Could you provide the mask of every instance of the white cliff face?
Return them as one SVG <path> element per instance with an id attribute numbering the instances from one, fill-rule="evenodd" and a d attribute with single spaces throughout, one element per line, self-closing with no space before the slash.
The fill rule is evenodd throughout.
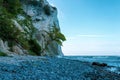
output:
<path id="1" fill-rule="evenodd" d="M 21 55 L 33 54 L 33 53 L 37 55 L 58 56 L 63 56 L 62 50 L 61 49 L 61 45 L 60 45 L 63 40 L 64 42 L 64 35 L 61 37 L 60 29 L 58 20 L 57 15 L 57 8 L 53 7 L 45 0 L 20 0 L 20 2 L 22 5 L 22 10 L 20 6 L 20 8 L 22 11 L 22 13 L 16 13 L 18 14 L 12 16 L 16 16 L 9 19 L 10 22 L 11 20 L 11 24 L 8 24 L 10 25 L 5 27 L 10 27 L 11 33 L 13 35 L 9 35 L 8 38 L 6 37 L 4 35 L 7 33 L 3 31 L 0 38 L 0 51 L 7 53 L 8 55 L 13 53 Z M 3 37 L 1 36 L 3 35 L 5 37 Z M 8 33 L 9 31 L 9 30 L 7 31 Z M 12 14 L 11 12 L 10 14 Z M 5 13 L 4 15 L 6 15 Z M 7 16 L 9 16 L 8 14 Z M 10 39 L 12 40 L 9 40 Z M 9 44 L 11 45 L 8 45 Z"/>
<path id="2" fill-rule="evenodd" d="M 3 40 L 0 39 L 0 50 L 7 51 L 9 50 L 8 43 L 3 41 Z"/>
<path id="3" fill-rule="evenodd" d="M 62 53 L 60 45 L 54 41 L 51 40 L 47 33 L 49 33 L 51 30 L 52 29 L 55 27 L 58 29 L 60 29 L 58 20 L 57 15 L 57 10 L 56 8 L 51 6 L 46 0 L 36 0 L 36 1 L 34 0 L 34 4 L 32 1 L 25 2 L 24 0 L 21 0 L 22 4 L 23 4 L 23 8 L 24 10 L 27 14 L 28 15 L 32 18 L 32 22 L 34 26 L 35 27 L 39 30 L 38 31 L 36 34 L 36 38 L 38 39 L 40 46 L 41 44 L 42 50 L 42 55 L 53 55 L 51 56 L 58 55 L 63 55 L 63 53 Z M 46 14 L 44 9 L 46 6 L 48 6 L 46 7 L 50 10 L 48 10 L 50 14 Z"/>
<path id="4" fill-rule="evenodd" d="M 54 26 L 54 23 L 58 29 L 59 27 L 59 25 L 57 15 L 57 9 L 56 8 L 51 6 L 46 0 L 37 0 L 35 1 L 39 3 L 35 5 L 34 5 L 30 3 L 26 4 L 23 4 L 23 8 L 26 13 L 30 16 L 31 16 L 33 21 L 34 27 L 35 27 L 40 30 L 44 30 L 49 31 L 49 27 L 50 28 Z M 50 15 L 49 16 L 45 14 L 44 9 L 42 9 L 46 6 L 49 6 L 50 10 Z"/>
<path id="5" fill-rule="evenodd" d="M 9 45 L 8 47 L 8 42 L 6 41 L 2 41 L 4 40 L 0 39 L 0 52 L 3 52 L 7 54 L 7 55 L 11 55 L 13 53 L 9 51 L 10 49 Z"/>
<path id="6" fill-rule="evenodd" d="M 15 26 L 21 31 L 24 32 L 24 31 L 20 24 L 16 22 L 18 21 L 14 20 L 11 20 L 13 21 Z"/>

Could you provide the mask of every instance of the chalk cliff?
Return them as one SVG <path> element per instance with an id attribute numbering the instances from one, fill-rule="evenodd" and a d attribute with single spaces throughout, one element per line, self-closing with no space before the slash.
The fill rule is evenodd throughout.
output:
<path id="1" fill-rule="evenodd" d="M 63 34 L 61 33 L 59 23 L 57 16 L 57 8 L 52 6 L 45 0 L 1 0 L 0 3 L 0 42 L 0 53 L 5 53 L 8 55 L 14 54 L 25 55 L 31 55 L 50 56 L 62 56 L 63 54 L 61 48 L 62 42 L 66 40 Z"/>

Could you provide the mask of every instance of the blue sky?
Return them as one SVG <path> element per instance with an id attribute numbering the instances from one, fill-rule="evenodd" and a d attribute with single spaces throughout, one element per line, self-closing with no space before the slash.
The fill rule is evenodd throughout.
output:
<path id="1" fill-rule="evenodd" d="M 120 0 L 48 0 L 52 5 L 57 7 L 58 11 L 58 16 L 61 29 L 62 33 L 64 33 L 67 39 L 62 48 L 65 55 L 120 55 Z"/>

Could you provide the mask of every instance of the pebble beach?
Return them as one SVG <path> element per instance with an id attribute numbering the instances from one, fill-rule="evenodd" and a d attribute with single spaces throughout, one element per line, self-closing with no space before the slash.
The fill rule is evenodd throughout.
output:
<path id="1" fill-rule="evenodd" d="M 48 57 L 30 56 L 15 56 L 13 57 L 0 57 L 0 80 L 120 80 L 120 74 L 117 74 L 113 72 L 111 72 L 106 69 L 107 67 L 94 66 L 90 64 L 92 63 L 82 61 L 66 59 L 61 57 L 62 58 L 54 57 Z"/>

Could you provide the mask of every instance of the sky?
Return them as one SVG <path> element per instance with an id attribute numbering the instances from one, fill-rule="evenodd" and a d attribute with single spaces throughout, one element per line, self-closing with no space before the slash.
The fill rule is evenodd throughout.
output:
<path id="1" fill-rule="evenodd" d="M 62 50 L 65 55 L 120 55 L 120 0 L 48 0 L 50 4 L 57 7 L 58 11 L 58 17 L 61 30 L 62 33 L 66 36 L 67 40 L 63 44 Z"/>

